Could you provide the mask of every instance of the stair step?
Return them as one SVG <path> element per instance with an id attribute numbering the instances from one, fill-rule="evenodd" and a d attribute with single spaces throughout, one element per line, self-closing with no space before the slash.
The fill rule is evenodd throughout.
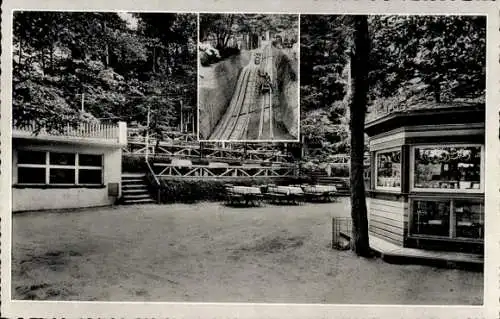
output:
<path id="1" fill-rule="evenodd" d="M 124 173 L 121 175 L 122 189 L 122 194 L 123 204 L 127 205 L 138 204 L 143 204 L 156 203 L 151 197 L 149 193 L 147 181 L 145 179 L 146 175 L 142 173 Z"/>
<path id="2" fill-rule="evenodd" d="M 137 188 L 142 188 L 147 187 L 147 184 L 146 183 L 140 184 L 136 183 L 130 184 L 126 183 L 121 186 L 124 188 L 132 189 Z"/>
<path id="3" fill-rule="evenodd" d="M 146 191 L 148 190 L 148 186 L 146 185 L 140 185 L 136 187 L 122 187 L 122 190 L 125 192 L 133 192 L 142 191 Z"/>
<path id="4" fill-rule="evenodd" d="M 142 198 L 150 198 L 150 194 L 149 193 L 137 194 L 129 194 L 123 193 L 123 197 L 126 199 L 131 198 L 129 199 Z"/>
<path id="5" fill-rule="evenodd" d="M 130 194 L 145 194 L 149 195 L 149 193 L 148 189 L 122 189 L 122 192 L 124 196 Z"/>
<path id="6" fill-rule="evenodd" d="M 137 173 L 124 173 L 120 176 L 122 176 L 122 178 L 141 178 L 145 177 L 145 174 Z"/>
<path id="7" fill-rule="evenodd" d="M 153 199 L 149 198 L 150 199 L 141 199 L 129 200 L 125 200 L 124 203 L 125 205 L 138 204 L 156 203 Z"/>
<path id="8" fill-rule="evenodd" d="M 123 179 L 122 177 L 122 183 L 144 183 L 146 182 L 142 179 Z"/>

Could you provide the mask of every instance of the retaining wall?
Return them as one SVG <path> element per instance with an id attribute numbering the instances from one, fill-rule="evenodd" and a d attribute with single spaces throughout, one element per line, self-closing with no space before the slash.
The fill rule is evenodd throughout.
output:
<path id="1" fill-rule="evenodd" d="M 292 50 L 283 50 L 281 51 L 273 48 L 274 61 L 277 74 L 278 83 L 279 104 L 275 109 L 275 119 L 281 122 L 286 128 L 289 134 L 295 137 L 298 137 L 298 121 L 300 114 L 300 110 L 298 100 L 298 63 L 297 54 Z"/>

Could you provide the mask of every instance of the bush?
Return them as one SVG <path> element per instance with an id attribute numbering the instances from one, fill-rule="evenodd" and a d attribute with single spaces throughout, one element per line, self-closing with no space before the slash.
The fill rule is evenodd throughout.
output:
<path id="1" fill-rule="evenodd" d="M 161 203 L 167 203 L 178 202 L 191 203 L 202 200 L 211 201 L 219 201 L 224 199 L 225 195 L 225 185 L 229 184 L 241 186 L 248 186 L 270 184 L 285 185 L 301 183 L 301 180 L 294 178 L 290 178 L 274 179 L 262 177 L 263 178 L 250 178 L 240 179 L 231 178 L 223 179 L 191 179 L 182 178 L 174 179 L 164 179 L 160 180 L 161 185 L 160 188 Z"/>
<path id="2" fill-rule="evenodd" d="M 202 66 L 208 66 L 217 62 L 221 60 L 217 57 L 213 55 L 210 55 L 204 52 L 200 52 L 200 62 Z"/>
<path id="3" fill-rule="evenodd" d="M 147 168 L 145 165 L 145 160 L 143 156 L 131 156 L 123 155 L 122 158 L 122 170 L 123 172 L 136 173 L 144 173 Z"/>
<path id="4" fill-rule="evenodd" d="M 221 58 L 224 59 L 231 56 L 236 55 L 237 55 L 240 53 L 240 49 L 233 47 L 227 47 L 229 48 L 224 48 L 220 50 L 219 50 Z"/>
<path id="5" fill-rule="evenodd" d="M 142 155 L 138 156 L 122 155 L 122 171 L 132 173 L 145 173 L 148 169 L 145 163 L 145 157 Z M 153 163 L 157 163 L 170 164 L 172 160 L 168 157 L 161 157 L 149 157 L 150 164 L 153 166 Z"/>
<path id="6" fill-rule="evenodd" d="M 209 163 L 210 161 L 206 159 L 202 158 L 192 158 L 191 160 L 193 165 L 209 165 Z"/>
<path id="7" fill-rule="evenodd" d="M 344 165 L 346 166 L 332 166 L 331 169 L 331 176 L 336 177 L 349 177 L 350 175 L 350 170 L 348 165 Z"/>
<path id="8" fill-rule="evenodd" d="M 153 165 L 154 163 L 171 164 L 172 160 L 170 157 L 160 156 L 156 156 L 154 157 L 150 157 L 150 164 Z"/>
<path id="9" fill-rule="evenodd" d="M 237 48 L 228 47 L 230 48 L 223 48 L 217 51 L 218 53 L 219 54 L 214 54 L 209 50 L 201 51 L 199 57 L 200 55 L 200 61 L 201 65 L 205 67 L 218 62 L 232 56 L 240 54 L 240 50 Z"/>

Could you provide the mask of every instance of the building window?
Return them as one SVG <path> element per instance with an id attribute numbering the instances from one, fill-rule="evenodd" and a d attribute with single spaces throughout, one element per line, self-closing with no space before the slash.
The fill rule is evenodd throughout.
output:
<path id="1" fill-rule="evenodd" d="M 32 151 L 18 151 L 18 164 L 46 164 L 46 152 Z"/>
<path id="2" fill-rule="evenodd" d="M 376 171 L 375 169 L 376 187 L 378 189 L 387 189 L 400 190 L 401 186 L 401 150 L 393 150 L 391 151 L 377 152 L 376 155 Z"/>
<path id="3" fill-rule="evenodd" d="M 45 168 L 33 167 L 26 167 L 18 166 L 18 183 L 21 184 L 45 184 L 46 178 L 46 170 Z"/>
<path id="4" fill-rule="evenodd" d="M 102 163 L 103 155 L 72 153 L 52 152 L 30 151 L 18 150 L 17 169 L 17 183 L 31 185 L 102 185 L 103 181 L 103 167 Z"/>
<path id="5" fill-rule="evenodd" d="M 482 146 L 452 146 L 448 147 L 438 146 L 420 146 L 414 148 L 413 157 L 413 179 L 412 186 L 413 190 L 426 191 L 441 191 L 482 192 Z"/>
<path id="6" fill-rule="evenodd" d="M 67 168 L 50 168 L 49 184 L 74 184 L 76 183 L 75 178 L 75 169 Z"/>
<path id="7" fill-rule="evenodd" d="M 49 155 L 51 165 L 63 165 L 67 166 L 69 165 L 74 166 L 75 162 L 76 154 L 72 153 L 61 153 L 51 152 Z"/>
<path id="8" fill-rule="evenodd" d="M 454 211 L 456 223 L 456 237 L 463 238 L 477 238 L 484 239 L 484 206 L 481 202 L 477 201 L 477 202 L 462 200 L 454 200 Z"/>
<path id="9" fill-rule="evenodd" d="M 449 237 L 450 207 L 450 201 L 440 201 L 418 200 L 413 202 L 413 216 L 414 224 L 412 229 L 415 234 L 441 236 Z"/>
<path id="10" fill-rule="evenodd" d="M 412 235 L 421 235 L 439 237 L 473 239 L 482 240 L 484 237 L 484 206 L 481 200 L 465 199 L 437 199 L 433 200 L 429 199 L 421 200 L 412 200 L 412 221 L 410 231 Z"/>

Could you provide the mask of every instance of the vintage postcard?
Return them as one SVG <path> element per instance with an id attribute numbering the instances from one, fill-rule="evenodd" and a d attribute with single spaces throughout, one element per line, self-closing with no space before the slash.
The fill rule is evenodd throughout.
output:
<path id="1" fill-rule="evenodd" d="M 300 119 L 298 74 L 299 58 L 299 15 L 271 14 L 229 14 L 201 13 L 199 23 L 200 36 L 199 41 L 199 56 L 198 83 L 199 99 L 198 104 L 199 138 L 214 141 L 267 141 L 298 141 Z"/>
<path id="2" fill-rule="evenodd" d="M 6 317 L 95 318 L 497 318 L 500 311 L 500 234 L 497 229 L 499 220 L 500 112 L 500 14 L 495 1 L 449 2 L 374 1 L 370 2 L 278 1 L 174 1 L 162 3 L 91 1 L 82 4 L 65 1 L 22 1 L 5 1 L 2 6 L 1 139 L 1 316 Z"/>

